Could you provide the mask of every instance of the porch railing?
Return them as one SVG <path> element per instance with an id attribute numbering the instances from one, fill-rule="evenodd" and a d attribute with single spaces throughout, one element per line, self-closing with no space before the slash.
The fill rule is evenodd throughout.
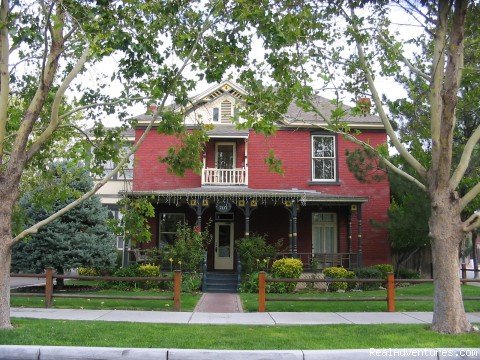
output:
<path id="1" fill-rule="evenodd" d="M 358 253 L 301 253 L 283 252 L 281 253 L 277 253 L 276 258 L 295 257 L 302 261 L 306 270 L 319 270 L 323 269 L 327 267 L 336 266 L 342 266 L 345 268 L 349 269 L 358 267 Z"/>
<path id="2" fill-rule="evenodd" d="M 202 168 L 202 185 L 248 185 L 248 169 L 244 168 L 226 169 L 210 168 Z"/>

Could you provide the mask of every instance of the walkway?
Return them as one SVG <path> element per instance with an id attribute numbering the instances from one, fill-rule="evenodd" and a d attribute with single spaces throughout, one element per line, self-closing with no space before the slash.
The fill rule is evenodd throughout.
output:
<path id="1" fill-rule="evenodd" d="M 242 313 L 243 311 L 240 298 L 238 294 L 234 293 L 204 293 L 198 303 L 193 312 L 212 313 Z"/>
<path id="2" fill-rule="evenodd" d="M 178 312 L 150 311 L 108 310 L 53 309 L 35 308 L 11 308 L 11 317 L 24 318 L 58 319 L 67 320 L 88 320 L 122 322 L 157 323 L 180 324 L 234 324 L 257 325 L 312 325 L 335 324 L 427 324 L 432 322 L 432 312 L 345 312 L 341 313 L 325 312 L 302 312 L 226 313 Z M 480 323 L 480 312 L 475 313 L 468 313 L 469 320 L 474 323 Z"/>

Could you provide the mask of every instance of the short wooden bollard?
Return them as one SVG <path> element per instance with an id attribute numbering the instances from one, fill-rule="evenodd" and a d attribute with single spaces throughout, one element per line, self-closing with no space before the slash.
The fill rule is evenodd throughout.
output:
<path id="1" fill-rule="evenodd" d="M 462 285 L 465 285 L 465 281 L 463 280 L 467 279 L 467 270 L 466 265 L 467 264 L 463 263 L 461 265 L 461 271 Z"/>
<path id="2" fill-rule="evenodd" d="M 266 273 L 262 271 L 258 274 L 259 285 L 258 306 L 258 312 L 265 312 L 266 310 Z"/>
<path id="3" fill-rule="evenodd" d="M 52 304 L 53 288 L 53 268 L 46 268 L 45 270 L 46 274 L 45 295 L 45 306 L 46 308 L 50 308 Z"/>
<path id="4" fill-rule="evenodd" d="M 395 312 L 395 289 L 394 274 L 392 273 L 388 273 L 387 276 L 387 308 L 388 312 Z"/>
<path id="5" fill-rule="evenodd" d="M 175 270 L 174 273 L 174 295 L 173 293 L 174 301 L 174 310 L 176 311 L 180 311 L 181 309 L 181 292 L 182 274 L 181 270 Z"/>

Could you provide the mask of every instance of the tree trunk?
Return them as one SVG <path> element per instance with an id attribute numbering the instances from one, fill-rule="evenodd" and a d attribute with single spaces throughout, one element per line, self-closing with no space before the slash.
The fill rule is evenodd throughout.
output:
<path id="1" fill-rule="evenodd" d="M 0 236 L 0 329 L 8 329 L 12 327 L 10 320 L 10 276 L 11 254 L 11 246 L 7 245 L 11 242 L 11 240 Z"/>
<path id="2" fill-rule="evenodd" d="M 456 334 L 471 331 L 472 327 L 467 319 L 463 303 L 459 278 L 459 258 L 458 247 L 464 236 L 461 225 L 460 212 L 454 201 L 450 196 L 445 196 L 446 190 L 441 199 L 437 197 L 432 199 L 432 214 L 429 221 L 430 231 L 430 235 L 432 238 L 432 250 L 434 281 L 434 309 L 432 329 L 441 333 Z"/>

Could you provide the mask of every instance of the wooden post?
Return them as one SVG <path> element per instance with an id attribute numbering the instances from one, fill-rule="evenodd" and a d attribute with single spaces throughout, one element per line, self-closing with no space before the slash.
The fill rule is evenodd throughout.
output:
<path id="1" fill-rule="evenodd" d="M 52 304 L 53 288 L 53 268 L 46 268 L 45 270 L 46 274 L 45 295 L 45 306 L 46 308 L 50 308 Z"/>
<path id="2" fill-rule="evenodd" d="M 181 292 L 182 274 L 181 270 L 175 270 L 174 273 L 174 310 L 176 311 L 180 311 L 181 309 Z"/>
<path id="3" fill-rule="evenodd" d="M 266 273 L 264 271 L 260 271 L 258 276 L 259 284 L 259 288 L 258 303 L 259 301 L 258 307 L 258 311 L 261 312 L 265 312 L 266 308 L 266 299 L 265 288 L 266 283 L 265 281 L 266 277 Z"/>
<path id="4" fill-rule="evenodd" d="M 395 289 L 394 274 L 392 273 L 388 273 L 387 276 L 387 308 L 388 312 L 395 312 Z"/>
<path id="5" fill-rule="evenodd" d="M 467 264 L 463 263 L 461 265 L 461 271 L 462 285 L 464 285 L 465 283 L 464 279 L 465 281 L 467 278 L 467 272 L 466 265 Z"/>

